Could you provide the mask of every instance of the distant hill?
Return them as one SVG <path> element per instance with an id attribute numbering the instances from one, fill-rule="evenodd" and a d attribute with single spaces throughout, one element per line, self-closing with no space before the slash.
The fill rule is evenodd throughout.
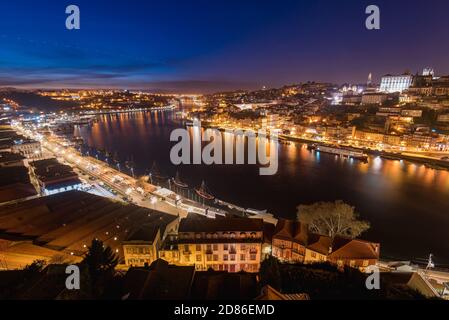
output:
<path id="1" fill-rule="evenodd" d="M 0 100 L 4 98 L 10 99 L 22 106 L 36 109 L 40 111 L 58 111 L 63 109 L 72 108 L 78 107 L 80 105 L 77 102 L 61 101 L 54 100 L 48 97 L 41 96 L 34 92 L 30 91 L 11 89 L 13 88 L 2 88 L 0 91 Z"/>

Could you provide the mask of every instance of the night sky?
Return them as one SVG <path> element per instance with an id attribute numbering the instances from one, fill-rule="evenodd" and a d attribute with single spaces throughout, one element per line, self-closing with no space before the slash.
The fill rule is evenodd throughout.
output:
<path id="1" fill-rule="evenodd" d="M 279 1 L 211 0 L 160 1 L 146 0 L 109 1 L 103 0 L 28 0 L 1 0 L 0 5 L 0 86 L 43 88 L 67 87 L 76 88 L 98 87 L 107 88 L 161 90 L 194 93 L 199 93 L 240 88 L 245 89 L 278 86 L 310 80 L 344 83 L 364 83 L 371 71 L 376 82 L 385 73 L 416 72 L 427 66 L 434 67 L 438 74 L 449 74 L 449 0 L 414 1 L 410 0 L 341 0 Z M 381 12 L 381 31 L 370 31 L 365 28 L 365 7 L 370 4 L 379 5 Z M 65 28 L 65 7 L 71 4 L 79 5 L 81 12 L 81 31 L 70 31 Z"/>

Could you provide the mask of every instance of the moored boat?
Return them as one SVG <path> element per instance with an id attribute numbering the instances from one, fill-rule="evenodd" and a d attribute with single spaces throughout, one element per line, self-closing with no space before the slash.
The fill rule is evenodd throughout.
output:
<path id="1" fill-rule="evenodd" d="M 337 146 L 331 146 L 323 145 L 311 144 L 313 145 L 308 145 L 308 149 L 311 150 L 315 150 L 318 152 L 333 154 L 344 157 L 363 161 L 368 161 L 368 155 L 362 151 L 350 148 L 343 147 Z"/>
<path id="2" fill-rule="evenodd" d="M 176 174 L 176 177 L 172 179 L 173 184 L 177 186 L 178 187 L 186 189 L 189 187 L 188 184 L 184 183 L 181 179 L 178 171 Z"/>
<path id="3" fill-rule="evenodd" d="M 204 181 L 203 181 L 200 188 L 196 188 L 195 191 L 197 194 L 197 195 L 206 200 L 214 200 L 215 198 L 214 196 L 207 191 L 207 187 Z"/>
<path id="4" fill-rule="evenodd" d="M 156 162 L 154 162 L 151 170 L 150 171 L 150 178 L 152 179 L 163 180 L 167 180 L 167 177 L 162 175 L 158 167 Z"/>

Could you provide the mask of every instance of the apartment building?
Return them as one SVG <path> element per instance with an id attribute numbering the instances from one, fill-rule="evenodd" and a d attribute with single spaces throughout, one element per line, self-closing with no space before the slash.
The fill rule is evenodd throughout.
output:
<path id="1" fill-rule="evenodd" d="M 173 264 L 177 265 L 194 266 L 197 271 L 205 271 L 211 269 L 217 271 L 240 272 L 238 271 L 255 272 L 259 271 L 262 254 L 262 247 L 264 240 L 263 234 L 264 224 L 262 219 L 232 218 L 220 218 L 212 219 L 206 218 L 190 213 L 187 217 L 181 220 L 177 234 L 168 235 L 163 247 L 159 253 L 159 257 Z"/>
<path id="2" fill-rule="evenodd" d="M 149 265 L 158 259 L 159 251 L 163 241 L 169 232 L 175 232 L 179 224 L 179 220 L 177 217 L 157 212 L 154 212 L 147 217 L 148 222 L 135 231 L 131 232 L 129 236 L 122 242 L 124 257 L 124 261 L 127 266 L 141 267 Z"/>

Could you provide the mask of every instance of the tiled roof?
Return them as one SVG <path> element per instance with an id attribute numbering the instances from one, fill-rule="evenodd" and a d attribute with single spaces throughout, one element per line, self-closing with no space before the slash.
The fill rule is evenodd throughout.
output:
<path id="1" fill-rule="evenodd" d="M 379 244 L 361 240 L 359 239 L 352 239 L 336 236 L 333 241 L 329 236 L 320 235 L 309 232 L 307 225 L 301 223 L 297 221 L 280 219 L 276 227 L 273 238 L 296 242 L 301 244 L 312 250 L 325 255 L 329 254 L 330 249 L 332 246 L 332 253 L 329 257 L 352 259 L 379 259 Z"/>
<path id="2" fill-rule="evenodd" d="M 164 260 L 158 259 L 148 268 L 131 268 L 127 273 L 125 277 L 125 289 L 129 294 L 128 296 L 130 300 L 174 300 L 187 299 L 190 293 L 190 290 L 195 270 L 195 266 L 176 266 L 170 265 Z"/>
<path id="3" fill-rule="evenodd" d="M 282 219 L 280 219 L 277 224 L 274 233 L 273 238 L 277 238 L 294 241 L 298 242 L 303 245 L 307 245 L 308 231 L 308 227 L 304 224 L 297 221 Z"/>
<path id="4" fill-rule="evenodd" d="M 330 237 L 321 235 L 314 234 L 310 234 L 309 236 L 307 249 L 308 248 L 314 251 L 325 255 L 329 254 L 329 251 L 332 246 L 332 240 Z"/>
<path id="5" fill-rule="evenodd" d="M 134 231 L 148 224 L 152 224 L 156 221 L 177 218 L 157 211 L 139 207 L 131 204 L 126 205 L 109 199 L 78 191 L 71 191 L 55 195 L 31 200 L 12 205 L 3 206 L 0 212 L 0 230 L 6 235 L 14 235 L 23 239 L 34 238 L 36 244 L 55 250 L 63 250 L 66 254 L 73 252 L 77 255 L 82 255 L 87 249 L 93 239 L 99 239 L 106 245 L 111 247 L 119 256 L 123 255 L 121 243 Z"/>
<path id="6" fill-rule="evenodd" d="M 234 218 L 208 219 L 210 218 L 201 219 L 199 220 L 190 214 L 189 213 L 188 217 L 181 220 L 179 228 L 179 232 L 247 232 L 254 232 L 263 231 L 264 223 L 262 219 Z"/>
<path id="7" fill-rule="evenodd" d="M 336 237 L 333 242 L 333 251 L 330 255 L 331 258 L 357 259 L 379 259 L 379 249 L 380 245 L 376 243 L 368 242 L 363 240 L 357 239 L 351 239 L 340 237 Z"/>

